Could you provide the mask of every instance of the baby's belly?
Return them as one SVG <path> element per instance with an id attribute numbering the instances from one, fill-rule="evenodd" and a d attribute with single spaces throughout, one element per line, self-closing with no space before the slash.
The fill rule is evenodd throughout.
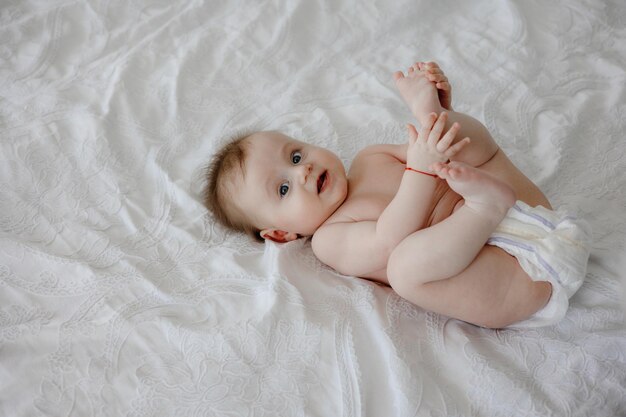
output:
<path id="1" fill-rule="evenodd" d="M 442 196 L 437 202 L 433 210 L 426 227 L 428 227 L 438 223 L 450 216 L 456 210 L 461 207 L 464 201 L 460 195 L 448 188 Z"/>

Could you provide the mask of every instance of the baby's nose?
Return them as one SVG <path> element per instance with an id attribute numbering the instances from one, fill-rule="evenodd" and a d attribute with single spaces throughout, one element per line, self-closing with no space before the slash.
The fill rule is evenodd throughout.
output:
<path id="1" fill-rule="evenodd" d="M 301 184 L 305 185 L 309 175 L 312 170 L 312 164 L 303 164 L 299 166 L 300 175 L 299 175 L 301 183 Z"/>

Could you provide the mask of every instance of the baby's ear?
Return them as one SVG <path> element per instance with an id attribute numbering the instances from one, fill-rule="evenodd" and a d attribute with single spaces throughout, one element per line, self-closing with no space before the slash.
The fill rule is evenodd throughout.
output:
<path id="1" fill-rule="evenodd" d="M 278 243 L 284 243 L 295 240 L 299 237 L 296 233 L 292 233 L 274 229 L 265 229 L 260 232 L 261 237 L 267 240 L 271 240 Z"/>

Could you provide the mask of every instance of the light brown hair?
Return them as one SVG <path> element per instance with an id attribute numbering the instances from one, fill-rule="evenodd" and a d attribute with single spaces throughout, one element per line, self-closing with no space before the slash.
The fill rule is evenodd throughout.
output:
<path id="1" fill-rule="evenodd" d="M 234 183 L 238 173 L 243 176 L 247 149 L 247 140 L 252 135 L 245 135 L 229 142 L 220 149 L 212 158 L 206 169 L 207 184 L 203 194 L 204 205 L 212 212 L 217 222 L 228 229 L 243 232 L 260 242 L 265 241 L 260 235 L 260 230 L 253 226 L 247 216 L 237 208 L 233 201 L 233 194 L 235 190 Z"/>

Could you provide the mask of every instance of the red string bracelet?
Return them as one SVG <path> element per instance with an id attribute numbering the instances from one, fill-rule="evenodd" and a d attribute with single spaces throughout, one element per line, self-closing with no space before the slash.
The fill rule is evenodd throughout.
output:
<path id="1" fill-rule="evenodd" d="M 406 170 L 415 172 L 426 175 L 436 178 L 438 178 L 439 177 L 435 174 L 430 173 L 418 170 L 412 168 L 407 166 L 405 169 Z"/>

